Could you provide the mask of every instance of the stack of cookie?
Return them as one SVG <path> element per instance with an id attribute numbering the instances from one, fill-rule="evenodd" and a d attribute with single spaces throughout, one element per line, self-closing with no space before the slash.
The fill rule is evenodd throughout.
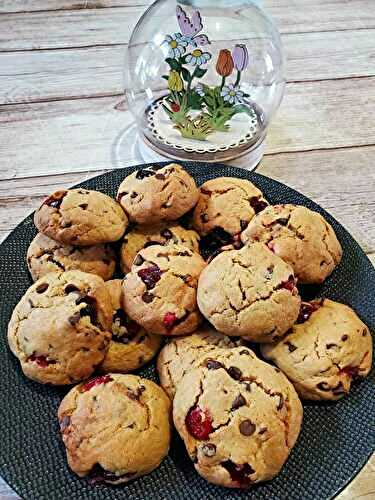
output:
<path id="1" fill-rule="evenodd" d="M 369 330 L 348 306 L 323 298 L 302 303 L 297 284 L 321 284 L 340 262 L 342 250 L 333 229 L 321 215 L 299 205 L 270 205 L 260 190 L 249 181 L 233 178 L 213 178 L 198 189 L 193 178 L 179 164 L 143 168 L 126 177 L 120 185 L 116 201 L 99 192 L 74 189 L 51 194 L 35 214 L 35 224 L 40 232 L 29 246 L 27 261 L 34 282 L 13 312 L 8 331 L 9 346 L 19 360 L 25 375 L 40 383 L 77 384 L 61 402 L 58 418 L 70 468 L 79 475 L 114 484 L 126 482 L 154 470 L 169 451 L 172 418 L 198 473 L 214 484 L 242 489 L 276 476 L 285 462 L 300 433 L 303 410 L 300 399 L 338 399 L 348 392 L 353 378 L 366 376 L 371 368 L 372 342 Z M 160 385 L 129 373 L 150 361 L 158 353 L 163 341 L 167 340 L 157 359 Z M 120 240 L 119 265 L 125 277 L 113 280 L 117 258 L 112 243 Z M 273 365 L 259 359 L 249 345 L 259 342 L 262 356 Z M 96 371 L 98 376 L 88 379 Z"/>

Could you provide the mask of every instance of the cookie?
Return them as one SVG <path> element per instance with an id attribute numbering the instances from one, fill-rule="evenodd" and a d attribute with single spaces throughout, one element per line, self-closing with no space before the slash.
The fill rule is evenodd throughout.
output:
<path id="1" fill-rule="evenodd" d="M 130 221 L 141 224 L 151 224 L 169 220 L 176 220 L 194 207 L 198 199 L 199 192 L 194 180 L 182 167 L 174 163 L 163 167 L 157 166 L 151 166 L 137 171 L 126 177 L 120 185 L 118 190 L 117 199 L 125 211 L 128 216 Z"/>
<path id="2" fill-rule="evenodd" d="M 342 249 L 333 229 L 321 215 L 302 206 L 288 204 L 282 205 L 269 206 L 253 219 L 240 237 L 244 243 L 249 243 L 260 241 L 266 244 L 277 255 L 290 264 L 293 268 L 296 276 L 301 283 L 322 283 L 332 272 L 339 263 L 342 256 Z"/>
<path id="3" fill-rule="evenodd" d="M 212 324 L 218 331 L 228 335 L 242 336 L 254 342 L 272 342 L 287 331 L 295 322 L 299 314 L 300 300 L 292 268 L 280 258 L 273 254 L 264 244 L 257 243 L 250 246 L 246 246 L 239 250 L 234 250 L 223 252 L 212 260 L 202 272 L 199 281 L 197 298 L 200 311 Z"/>
<path id="4" fill-rule="evenodd" d="M 259 482 L 271 479 L 279 473 L 298 437 L 300 431 L 303 411 L 301 403 L 291 383 L 279 370 L 258 359 L 250 349 L 242 347 L 231 349 L 219 349 L 208 354 L 207 358 L 202 358 L 198 367 L 187 373 L 178 385 L 173 404 L 173 417 L 176 428 L 183 440 L 196 469 L 207 481 L 222 486 L 236 488 L 247 488 Z"/>
<path id="5" fill-rule="evenodd" d="M 108 244 L 102 244 L 84 247 L 80 247 L 69 245 L 64 245 L 40 233 L 38 233 L 29 246 L 27 253 L 27 262 L 30 273 L 34 281 L 39 279 L 50 272 L 56 272 L 76 270 L 80 270 L 84 272 L 95 274 L 106 280 L 111 278 L 115 270 L 116 261 L 114 252 Z"/>
<path id="6" fill-rule="evenodd" d="M 40 232 L 61 243 L 78 246 L 85 246 L 116 241 L 122 237 L 127 226 L 127 218 L 121 206 L 114 200 L 108 196 L 98 191 L 91 191 L 80 188 L 67 190 L 57 191 L 47 198 L 35 213 L 34 220 L 36 226 Z"/>
<path id="7" fill-rule="evenodd" d="M 186 229 L 175 223 L 166 222 L 151 226 L 137 226 L 126 234 L 121 249 L 121 266 L 124 273 L 129 271 L 137 253 L 142 249 L 153 244 L 167 245 L 172 244 L 177 244 L 185 246 L 198 253 L 199 253 L 199 236 L 195 231 Z"/>
<path id="8" fill-rule="evenodd" d="M 75 270 L 58 273 L 50 273 L 34 283 L 27 291 L 13 311 L 8 329 L 8 340 L 11 351 L 19 359 L 23 371 L 26 376 L 40 383 L 61 384 L 70 384 L 84 379 L 91 375 L 96 367 L 104 358 L 111 336 L 108 330 L 111 324 L 112 310 L 109 296 L 101 277 Z"/>
<path id="9" fill-rule="evenodd" d="M 353 380 L 359 377 L 364 377 L 370 372 L 372 361 L 372 337 L 369 330 L 352 309 L 346 305 L 327 299 L 302 303 L 300 315 L 297 322 L 286 336 L 275 344 L 262 346 L 262 353 L 265 358 L 273 361 L 286 375 L 291 380 L 300 396 L 305 399 L 318 400 L 337 400 L 349 392 Z"/>
<path id="10" fill-rule="evenodd" d="M 241 340 L 225 336 L 211 328 L 207 326 L 203 326 L 191 335 L 174 339 L 167 343 L 160 352 L 157 362 L 157 368 L 161 385 L 171 399 L 173 399 L 177 387 L 182 378 L 187 372 L 195 367 L 201 357 L 206 355 L 217 348 L 231 348 L 242 344 Z"/>
<path id="11" fill-rule="evenodd" d="M 131 272 L 125 276 L 123 283 L 124 291 L 124 309 L 133 320 L 145 328 L 147 332 L 164 335 L 182 335 L 195 331 L 202 319 L 198 309 L 196 299 L 198 278 L 205 264 L 201 256 L 186 247 L 175 245 L 166 246 L 154 245 L 139 251 L 133 263 Z"/>
<path id="12" fill-rule="evenodd" d="M 219 240 L 220 246 L 233 242 L 233 236 L 237 235 L 245 229 L 256 213 L 264 209 L 268 204 L 264 198 L 262 192 L 253 184 L 247 180 L 228 177 L 219 177 L 206 182 L 201 186 L 198 202 L 193 213 L 193 226 L 204 238 L 202 238 L 201 245 L 203 252 L 207 252 L 209 247 L 214 245 L 218 246 L 217 240 Z"/>
<path id="13" fill-rule="evenodd" d="M 127 316 L 122 307 L 122 281 L 121 279 L 107 281 L 105 285 L 110 296 L 113 314 L 111 331 L 112 335 L 108 350 L 102 363 L 99 368 L 100 372 L 108 373 L 112 372 L 127 373 L 139 368 L 151 360 L 156 354 L 160 347 L 162 339 L 160 336 L 149 334 L 141 327 Z"/>
<path id="14" fill-rule="evenodd" d="M 80 477 L 89 476 L 92 483 L 105 482 L 112 484 L 124 483 L 146 474 L 157 468 L 168 452 L 171 434 L 170 417 L 170 402 L 163 390 L 153 382 L 134 375 L 111 374 L 96 377 L 73 388 L 63 399 L 58 411 L 59 424 L 70 468 Z"/>

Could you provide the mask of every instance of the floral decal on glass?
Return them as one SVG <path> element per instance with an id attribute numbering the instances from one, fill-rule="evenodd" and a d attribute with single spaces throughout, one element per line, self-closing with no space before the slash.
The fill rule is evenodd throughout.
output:
<path id="1" fill-rule="evenodd" d="M 226 49 L 221 49 L 216 62 L 215 70 L 219 77 L 218 86 L 207 86 L 202 80 L 206 73 L 208 65 L 212 62 L 212 55 L 206 47 L 211 44 L 206 34 L 202 33 L 203 28 L 202 19 L 199 11 L 194 11 L 190 19 L 182 7 L 176 6 L 176 13 L 180 32 L 167 35 L 163 43 L 168 47 L 168 56 L 165 60 L 170 69 L 168 74 L 162 77 L 167 80 L 169 92 L 163 104 L 163 108 L 176 128 L 183 137 L 201 140 L 206 140 L 209 134 L 215 131 L 229 131 L 231 117 L 238 113 L 249 113 L 250 109 L 246 102 L 248 95 L 240 89 L 241 73 L 249 66 L 249 55 L 245 44 L 237 44 L 232 50 Z"/>

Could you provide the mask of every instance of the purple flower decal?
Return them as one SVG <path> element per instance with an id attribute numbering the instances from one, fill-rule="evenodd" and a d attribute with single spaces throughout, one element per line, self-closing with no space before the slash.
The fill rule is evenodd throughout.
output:
<path id="1" fill-rule="evenodd" d="M 242 44 L 236 44 L 232 52 L 232 56 L 234 63 L 235 68 L 239 71 L 244 71 L 247 67 L 249 62 L 249 58 L 248 51 L 246 45 Z"/>

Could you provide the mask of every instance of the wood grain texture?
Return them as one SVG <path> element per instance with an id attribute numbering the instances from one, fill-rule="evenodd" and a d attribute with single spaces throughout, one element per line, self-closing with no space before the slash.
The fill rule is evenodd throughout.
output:
<path id="1" fill-rule="evenodd" d="M 27 51 L 0 53 L 0 78 L 2 83 L 0 89 L 0 104 L 29 102 L 100 96 L 119 94 L 123 91 L 123 63 L 126 46 L 108 46 L 71 49 L 61 49 L 50 51 Z M 286 78 L 289 82 L 369 76 L 374 74 L 373 50 L 375 35 L 375 30 L 351 30 L 325 33 L 287 34 L 282 36 L 286 57 Z"/>

